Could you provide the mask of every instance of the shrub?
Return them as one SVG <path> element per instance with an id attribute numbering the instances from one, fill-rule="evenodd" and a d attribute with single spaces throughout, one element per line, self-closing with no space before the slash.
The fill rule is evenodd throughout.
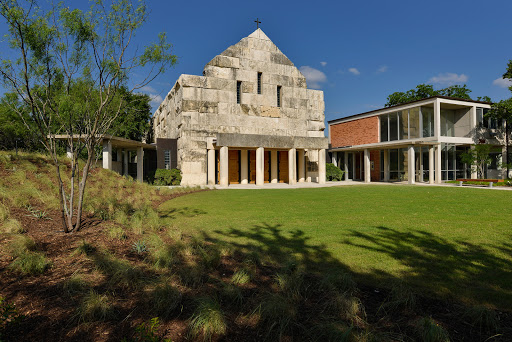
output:
<path id="1" fill-rule="evenodd" d="M 99 294 L 95 291 L 91 290 L 82 300 L 77 310 L 77 316 L 79 321 L 82 322 L 103 321 L 108 319 L 114 317 L 114 310 L 109 296 Z"/>
<path id="2" fill-rule="evenodd" d="M 341 181 L 343 178 L 344 172 L 333 164 L 331 163 L 327 163 L 326 166 L 326 177 L 328 181 Z"/>
<path id="3" fill-rule="evenodd" d="M 191 335 L 195 338 L 201 335 L 203 336 L 203 340 L 211 340 L 212 336 L 217 335 L 224 335 L 227 329 L 225 317 L 218 300 L 207 297 L 199 299 L 199 304 L 192 317 L 189 326 Z"/>
<path id="4" fill-rule="evenodd" d="M 169 318 L 172 314 L 178 307 L 181 303 L 182 295 L 178 289 L 168 284 L 158 285 L 152 292 L 151 295 L 151 301 L 152 308 L 157 315 L 165 318 Z"/>
<path id="5" fill-rule="evenodd" d="M 165 169 L 157 169 L 155 173 L 155 177 L 154 184 L 157 185 L 165 186 L 174 185 L 180 185 L 182 177 L 181 172 L 179 169 L 173 169 L 169 170 Z"/>
<path id="6" fill-rule="evenodd" d="M 445 329 L 441 326 L 436 323 L 431 317 L 423 317 L 418 321 L 417 325 L 418 333 L 420 337 L 422 342 L 450 342 L 449 336 Z"/>
<path id="7" fill-rule="evenodd" d="M 23 274 L 27 274 L 34 275 L 42 274 L 52 263 L 42 254 L 38 252 L 29 251 L 25 251 L 18 255 L 16 259 L 11 263 L 9 267 Z"/>

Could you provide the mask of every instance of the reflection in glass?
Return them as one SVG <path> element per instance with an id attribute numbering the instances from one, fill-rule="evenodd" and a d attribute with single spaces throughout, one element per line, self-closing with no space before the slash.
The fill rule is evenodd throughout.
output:
<path id="1" fill-rule="evenodd" d="M 420 129 L 419 122 L 419 109 L 420 108 L 416 107 L 415 108 L 411 108 L 409 111 L 409 139 L 419 138 L 420 137 L 419 132 L 419 127 Z"/>
<path id="2" fill-rule="evenodd" d="M 422 120 L 423 130 L 423 137 L 430 137 L 434 136 L 433 108 L 427 107 L 421 107 Z"/>
<path id="3" fill-rule="evenodd" d="M 398 123 L 397 114 L 396 112 L 394 113 L 390 113 L 389 116 L 389 141 L 399 140 L 398 139 Z"/>
<path id="4" fill-rule="evenodd" d="M 388 132 L 388 115 L 386 114 L 380 116 L 380 140 L 381 142 L 388 141 L 389 141 Z"/>

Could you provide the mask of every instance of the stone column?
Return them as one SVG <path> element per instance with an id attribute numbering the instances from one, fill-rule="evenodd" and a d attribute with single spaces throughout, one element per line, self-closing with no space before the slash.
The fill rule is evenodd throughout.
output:
<path id="1" fill-rule="evenodd" d="M 278 183 L 278 151 L 276 150 L 272 150 L 271 153 L 271 183 Z"/>
<path id="2" fill-rule="evenodd" d="M 326 151 L 325 149 L 321 149 L 319 150 L 318 163 L 318 173 L 319 177 L 318 182 L 320 184 L 325 184 L 326 182 Z"/>
<path id="3" fill-rule="evenodd" d="M 256 151 L 256 185 L 263 185 L 264 183 L 264 149 L 263 147 L 259 147 Z"/>
<path id="4" fill-rule="evenodd" d="M 434 184 L 434 147 L 435 146 L 431 145 L 427 148 L 429 148 L 429 184 Z"/>
<path id="5" fill-rule="evenodd" d="M 289 177 L 289 184 L 296 184 L 296 159 L 295 161 L 296 155 L 296 150 L 297 149 L 293 148 L 288 150 L 288 159 L 289 173 L 288 171 Z"/>
<path id="6" fill-rule="evenodd" d="M 419 159 L 418 157 L 419 163 L 419 182 L 424 182 L 424 173 L 423 156 L 423 147 L 420 146 L 419 149 Z"/>
<path id="7" fill-rule="evenodd" d="M 344 172 L 345 170 L 344 177 L 345 181 L 347 181 L 349 180 L 349 176 L 348 161 L 349 153 L 350 152 L 346 151 L 344 153 Z"/>
<path id="8" fill-rule="evenodd" d="M 301 150 L 298 150 L 298 182 L 302 183 L 305 182 L 305 152 L 303 149 L 299 149 Z"/>
<path id="9" fill-rule="evenodd" d="M 442 161 L 441 154 L 441 146 L 440 144 L 436 146 L 435 155 L 435 181 L 437 184 L 441 184 L 442 183 L 441 170 L 442 166 L 441 165 L 441 159 Z"/>
<path id="10" fill-rule="evenodd" d="M 414 146 L 409 144 L 408 149 L 408 184 L 415 184 L 415 155 Z"/>
<path id="11" fill-rule="evenodd" d="M 389 182 L 390 180 L 390 170 L 389 153 L 389 149 L 385 149 L 383 154 L 384 156 L 383 160 L 384 170 L 384 181 Z"/>
<path id="12" fill-rule="evenodd" d="M 105 169 L 112 170 L 112 145 L 110 140 L 103 140 L 103 168 Z"/>
<path id="13" fill-rule="evenodd" d="M 220 161 L 219 174 L 219 185 L 222 186 L 228 186 L 229 182 L 228 169 L 229 165 L 228 154 L 228 147 L 223 145 L 220 149 L 220 153 L 219 157 Z"/>
<path id="14" fill-rule="evenodd" d="M 365 183 L 369 183 L 371 182 L 371 178 L 370 167 L 371 169 L 370 162 L 370 154 L 368 149 L 365 149 L 364 152 L 364 181 Z"/>
<path id="15" fill-rule="evenodd" d="M 216 161 L 215 154 L 215 149 L 208 149 L 207 152 L 207 184 L 211 185 L 215 185 L 215 178 L 216 180 L 215 173 L 215 165 Z"/>
<path id="16" fill-rule="evenodd" d="M 128 175 L 128 167 L 129 151 L 123 149 L 123 175 L 126 176 Z"/>
<path id="17" fill-rule="evenodd" d="M 143 182 L 143 156 L 144 152 L 143 151 L 143 147 L 138 147 L 137 150 L 137 181 L 142 182 Z"/>
<path id="18" fill-rule="evenodd" d="M 470 168 L 471 166 L 471 179 L 477 179 L 478 177 L 478 173 L 476 168 L 474 168 L 471 164 Z M 472 145 L 471 144 L 470 149 L 475 149 L 475 147 L 476 146 Z"/>
<path id="19" fill-rule="evenodd" d="M 241 184 L 248 184 L 249 182 L 248 169 L 248 150 L 243 150 L 245 149 L 241 150 L 241 156 L 240 160 L 241 166 L 240 171 L 241 169 Z"/>

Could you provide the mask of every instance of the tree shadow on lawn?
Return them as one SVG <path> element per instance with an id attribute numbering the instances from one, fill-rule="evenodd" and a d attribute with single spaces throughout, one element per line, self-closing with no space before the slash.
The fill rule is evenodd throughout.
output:
<path id="1" fill-rule="evenodd" d="M 203 236 L 205 240 L 215 243 L 229 244 L 240 250 L 256 253 L 278 263 L 286 262 L 293 255 L 303 262 L 307 272 L 316 274 L 328 271 L 352 272 L 357 278 L 368 285 L 390 287 L 398 281 L 404 281 L 416 288 L 419 293 L 424 291 L 472 304 L 488 305 L 507 310 L 512 309 L 512 244 L 504 242 L 501 246 L 488 245 L 478 245 L 459 240 L 451 241 L 426 231 L 419 230 L 399 231 L 391 228 L 380 226 L 376 233 L 368 234 L 353 230 L 342 240 L 342 244 L 360 248 L 397 262 L 407 269 L 397 274 L 377 267 L 369 272 L 358 273 L 332 255 L 332 249 L 323 244 L 312 244 L 310 236 L 304 231 L 299 229 L 291 231 L 281 229 L 281 224 L 271 225 L 265 222 L 247 229 L 230 228 L 229 230 L 215 230 L 216 238 L 203 231 Z"/>
<path id="2" fill-rule="evenodd" d="M 343 243 L 390 257 L 408 268 L 399 277 L 418 287 L 425 288 L 431 292 L 438 294 L 445 295 L 474 304 L 486 304 L 510 310 L 512 306 L 512 245 L 507 243 L 497 246 L 488 244 L 478 245 L 459 240 L 451 241 L 434 234 L 421 230 L 411 230 L 404 232 L 379 225 L 377 232 L 370 235 L 353 229 Z M 387 272 L 375 270 L 372 274 L 366 275 L 375 280 L 397 277 Z"/>
<path id="3" fill-rule="evenodd" d="M 161 218 L 165 218 L 174 219 L 178 216 L 191 217 L 207 214 L 207 212 L 201 209 L 186 207 L 182 207 L 184 208 L 173 208 L 166 210 L 159 210 L 159 215 Z"/>

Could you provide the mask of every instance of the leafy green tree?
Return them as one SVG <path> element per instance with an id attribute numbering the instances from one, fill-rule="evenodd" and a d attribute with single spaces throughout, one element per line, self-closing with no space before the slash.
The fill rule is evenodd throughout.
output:
<path id="1" fill-rule="evenodd" d="M 9 58 L 3 58 L 0 71 L 4 87 L 9 92 L 17 95 L 15 99 L 8 97 L 7 105 L 23 121 L 24 125 L 40 142 L 50 155 L 53 161 L 59 186 L 59 194 L 64 232 L 77 231 L 81 228 L 82 206 L 89 170 L 95 157 L 95 151 L 104 136 L 124 108 L 126 99 L 121 95 L 134 71 L 145 74 L 145 78 L 128 91 L 140 89 L 177 61 L 176 56 L 171 54 L 171 45 L 167 42 L 165 33 L 159 34 L 157 42 L 141 47 L 134 47 L 134 36 L 147 19 L 147 7 L 144 1 L 126 0 L 113 0 L 106 4 L 103 0 L 93 0 L 87 12 L 77 9 L 71 9 L 63 4 L 51 4 L 49 9 L 41 7 L 33 0 L 0 0 L 0 13 L 8 29 L 1 51 L 9 50 Z M 66 187 L 60 174 L 61 164 L 58 157 L 58 135 L 67 135 L 66 145 L 71 154 L 70 182 Z M 78 156 L 84 152 L 87 156 L 81 171 L 78 167 Z"/>
<path id="2" fill-rule="evenodd" d="M 477 177 L 483 180 L 485 173 L 485 167 L 491 164 L 492 158 L 489 153 L 495 150 L 495 149 L 492 145 L 488 144 L 479 144 L 471 146 L 473 147 L 466 152 L 461 154 L 461 161 L 466 164 L 470 165 L 473 172 L 477 171 Z"/>
<path id="3" fill-rule="evenodd" d="M 435 90 L 432 85 L 424 84 L 420 84 L 414 89 L 409 90 L 405 92 L 397 92 L 393 93 L 387 97 L 387 102 L 385 105 L 385 107 L 393 106 L 409 102 L 423 99 L 435 96 L 446 96 L 459 98 L 464 99 L 472 99 L 468 94 L 472 91 L 464 84 L 463 86 L 457 85 L 450 86 L 443 89 Z"/>
<path id="4" fill-rule="evenodd" d="M 510 145 L 510 125 L 512 125 L 512 97 L 492 104 L 491 108 L 486 116 L 501 121 L 505 121 L 505 130 L 504 134 L 505 138 L 506 153 L 506 157 L 507 177 L 509 177 L 511 165 L 510 158 L 511 158 Z M 506 71 L 503 75 L 503 79 L 512 79 L 512 60 L 509 60 Z M 508 88 L 512 91 L 512 86 Z"/>

